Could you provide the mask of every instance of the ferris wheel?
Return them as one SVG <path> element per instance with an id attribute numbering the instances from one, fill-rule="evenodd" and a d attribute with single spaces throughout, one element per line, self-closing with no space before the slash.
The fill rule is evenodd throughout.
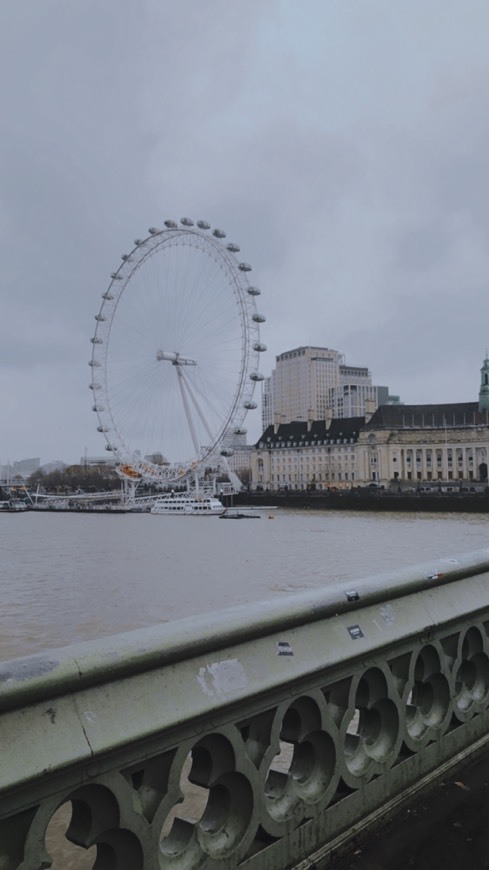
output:
<path id="1" fill-rule="evenodd" d="M 257 311 L 256 300 L 261 291 L 249 283 L 250 264 L 238 260 L 239 245 L 227 243 L 224 231 L 211 228 L 207 222 L 182 218 L 180 223 L 168 219 L 162 228 L 151 227 L 146 239 L 136 239 L 132 251 L 122 256 L 122 264 L 113 272 L 96 320 L 91 361 L 93 409 L 98 419 L 98 430 L 107 438 L 106 450 L 113 452 L 122 475 L 170 483 L 207 464 L 216 454 L 231 455 L 233 441 L 247 432 L 244 423 L 247 412 L 258 407 L 252 396 L 256 385 L 264 377 L 259 371 L 259 356 L 267 347 L 260 340 L 259 328 L 266 318 Z"/>

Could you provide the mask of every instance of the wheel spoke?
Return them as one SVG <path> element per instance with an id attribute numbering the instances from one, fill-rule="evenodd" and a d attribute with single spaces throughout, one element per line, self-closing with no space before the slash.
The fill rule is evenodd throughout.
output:
<path id="1" fill-rule="evenodd" d="M 151 479 L 171 481 L 218 449 L 223 437 L 242 427 L 247 410 L 251 407 L 260 351 L 266 348 L 259 340 L 259 324 L 264 319 L 257 314 L 255 298 L 260 292 L 248 283 L 249 266 L 236 260 L 237 245 L 226 243 L 223 231 L 213 231 L 202 221 L 195 225 L 187 218 L 181 226 L 170 220 L 162 230 L 152 228 L 147 238 L 136 242 L 134 249 L 124 256 L 103 296 L 92 344 L 92 388 L 98 424 L 118 462 L 134 468 Z"/>

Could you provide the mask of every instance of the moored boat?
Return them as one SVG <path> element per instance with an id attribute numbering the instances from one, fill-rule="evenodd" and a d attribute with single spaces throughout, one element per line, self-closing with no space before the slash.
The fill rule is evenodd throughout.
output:
<path id="1" fill-rule="evenodd" d="M 236 509 L 231 509 L 227 508 L 221 515 L 220 519 L 240 519 L 257 518 L 261 518 L 260 514 L 249 511 L 247 511 Z"/>
<path id="2" fill-rule="evenodd" d="M 173 493 L 157 499 L 151 509 L 151 514 L 164 514 L 202 516 L 222 515 L 225 509 L 220 500 L 214 496 L 203 495 L 187 493 Z"/>
<path id="3" fill-rule="evenodd" d="M 25 502 L 19 499 L 10 499 L 6 500 L 0 501 L 0 512 L 4 512 L 15 513 L 26 511 L 28 506 Z"/>

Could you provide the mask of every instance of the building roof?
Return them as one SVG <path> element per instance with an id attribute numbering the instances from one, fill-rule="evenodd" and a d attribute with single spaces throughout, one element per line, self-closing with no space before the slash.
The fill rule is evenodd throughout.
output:
<path id="1" fill-rule="evenodd" d="M 467 402 L 465 403 L 431 404 L 421 405 L 383 405 L 378 408 L 370 419 L 365 428 L 370 429 L 429 428 L 447 428 L 489 425 L 489 415 L 487 411 L 480 412 L 478 402 Z"/>
<path id="2" fill-rule="evenodd" d="M 318 441 L 330 443 L 345 439 L 357 441 L 360 429 L 365 425 L 365 417 L 354 417 L 352 418 L 338 418 L 332 419 L 328 427 L 326 421 L 315 421 L 310 424 L 304 421 L 296 421 L 279 425 L 276 430 L 273 424 L 267 428 L 257 443 L 256 448 L 261 444 L 270 445 L 292 442 L 298 444 L 304 442 Z"/>
<path id="3" fill-rule="evenodd" d="M 281 360 L 288 357 L 292 355 L 303 355 L 307 351 L 316 351 L 324 353 L 326 352 L 335 354 L 339 356 L 342 355 L 337 351 L 326 347 L 312 346 L 300 346 L 286 351 L 276 356 L 276 361 Z"/>

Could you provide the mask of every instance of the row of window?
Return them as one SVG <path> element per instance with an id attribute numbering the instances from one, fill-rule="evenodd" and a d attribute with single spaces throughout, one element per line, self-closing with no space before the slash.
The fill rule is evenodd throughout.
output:
<path id="1" fill-rule="evenodd" d="M 452 459 L 454 452 L 457 454 L 457 458 L 460 462 L 464 456 L 471 462 L 473 459 L 473 455 L 472 448 L 457 447 L 454 451 L 450 446 L 444 451 L 438 448 L 435 451 L 431 450 L 406 450 L 406 462 L 411 462 L 411 458 L 416 454 L 416 461 L 420 463 L 424 455 L 427 462 L 431 462 L 433 452 L 435 452 L 437 460 L 442 458 L 444 452 L 448 459 Z M 397 457 L 394 453 L 393 462 L 397 462 Z"/>
<path id="2" fill-rule="evenodd" d="M 272 442 L 271 437 L 267 437 L 266 442 L 259 442 L 258 449 L 288 448 L 293 447 L 297 448 L 313 446 L 314 447 L 324 445 L 335 445 L 354 444 L 355 442 L 354 438 L 331 439 L 304 441 L 299 442 L 295 441 Z"/>
<path id="3" fill-rule="evenodd" d="M 338 473 L 333 472 L 322 475 L 320 472 L 317 476 L 317 482 L 322 483 L 326 483 L 344 481 L 355 481 L 355 473 L 346 471 L 346 472 L 339 471 Z M 291 484 L 297 481 L 301 483 L 307 483 L 311 482 L 310 476 L 306 475 L 301 475 L 271 474 L 270 479 L 272 484 L 278 483 Z"/>
<path id="4" fill-rule="evenodd" d="M 431 471 L 427 471 L 426 476 L 426 480 L 429 481 L 438 479 L 439 480 L 443 480 L 444 476 L 442 472 L 438 471 L 435 477 Z M 415 479 L 419 480 L 423 479 L 421 471 L 417 471 Z M 411 471 L 407 471 L 407 479 L 412 481 L 413 477 L 413 473 Z M 455 479 L 452 471 L 449 470 L 447 476 L 449 480 Z M 468 479 L 473 480 L 474 478 L 474 472 L 471 470 L 469 470 Z M 458 474 L 458 479 L 463 481 L 464 477 L 463 472 L 459 471 Z"/>

